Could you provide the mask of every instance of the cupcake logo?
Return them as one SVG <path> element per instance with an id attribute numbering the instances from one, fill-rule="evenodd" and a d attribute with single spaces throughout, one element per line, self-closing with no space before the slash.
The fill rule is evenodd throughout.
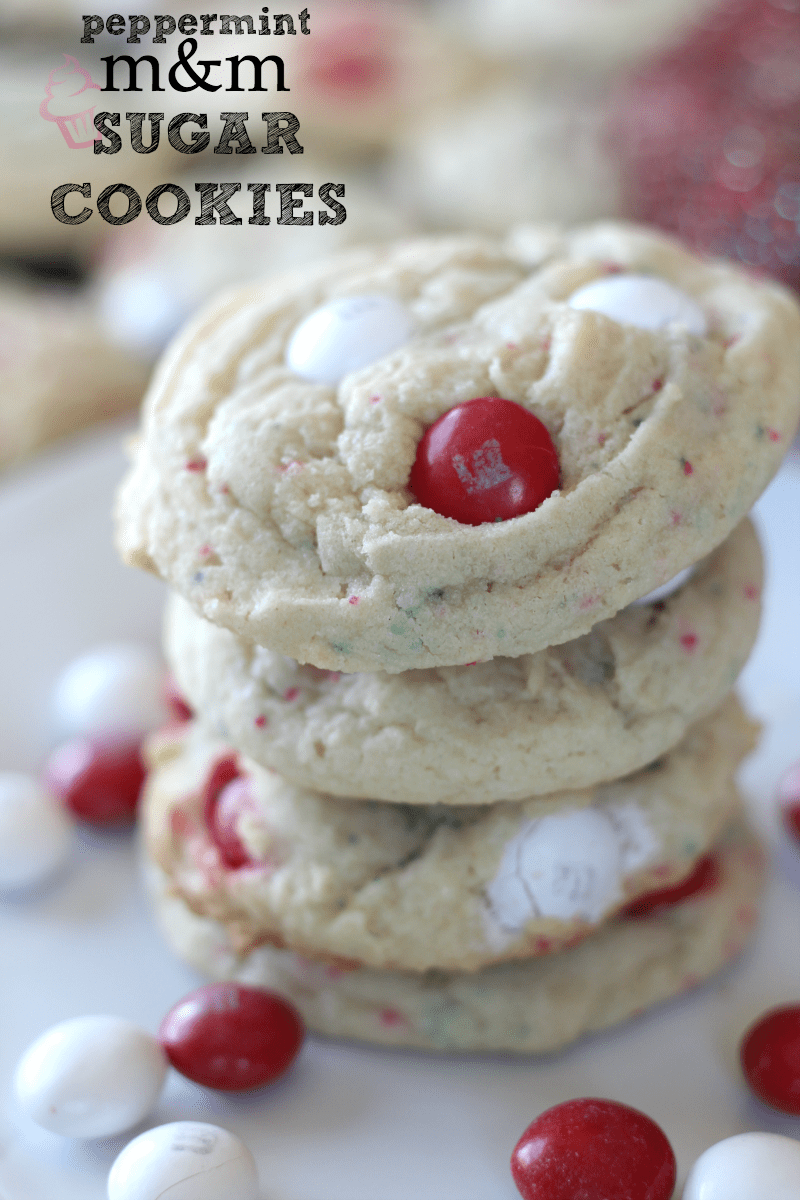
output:
<path id="1" fill-rule="evenodd" d="M 101 91 L 100 86 L 94 83 L 88 71 L 82 68 L 73 56 L 64 53 L 65 65 L 51 70 L 45 89 L 46 95 L 40 106 L 40 114 L 46 120 L 56 122 L 69 148 L 87 148 L 100 138 L 93 124 L 94 112 L 97 101 L 96 93 Z"/>

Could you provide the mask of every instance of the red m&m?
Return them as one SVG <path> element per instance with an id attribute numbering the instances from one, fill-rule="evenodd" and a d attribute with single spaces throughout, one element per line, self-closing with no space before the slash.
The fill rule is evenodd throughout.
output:
<path id="1" fill-rule="evenodd" d="M 236 830 L 236 817 L 245 805 L 241 802 L 247 798 L 241 794 L 248 790 L 248 781 L 239 768 L 234 754 L 217 761 L 206 783 L 203 794 L 204 821 L 210 836 L 219 851 L 223 865 L 232 870 L 250 865 L 252 861 Z"/>
<path id="2" fill-rule="evenodd" d="M 201 1085 L 227 1091 L 244 1091 L 272 1082 L 286 1071 L 299 1053 L 305 1034 L 303 1022 L 295 1008 L 278 993 L 230 982 L 208 984 L 189 994 L 167 1013 L 160 1026 L 159 1039 L 170 1062 L 178 1071 Z"/>
<path id="3" fill-rule="evenodd" d="M 744 1073 L 753 1092 L 765 1103 L 785 1113 L 800 1115 L 800 1004 L 773 1009 L 766 1013 L 748 1031 L 742 1041 L 740 1052 Z"/>
<path id="4" fill-rule="evenodd" d="M 80 819 L 95 824 L 107 824 L 119 821 L 133 821 L 146 774 L 140 750 L 140 738 L 79 737 L 63 743 L 52 754 L 45 767 L 44 776 L 46 784 L 73 814 Z"/>
<path id="5" fill-rule="evenodd" d="M 533 511 L 559 487 L 560 473 L 558 457 L 549 434 L 542 422 L 520 404 L 500 398 L 486 397 L 470 400 L 454 406 L 427 429 L 419 444 L 408 484 L 420 504 L 464 524 L 474 525 L 507 520 Z"/>
<path id="6" fill-rule="evenodd" d="M 719 885 L 720 875 L 718 861 L 714 855 L 706 855 L 698 861 L 693 870 L 686 878 L 674 885 L 650 891 L 636 898 L 622 910 L 620 915 L 629 918 L 645 918 L 677 905 L 694 895 L 705 893 L 713 890 Z"/>
<path id="7" fill-rule="evenodd" d="M 569 1101 L 546 1111 L 525 1130 L 512 1154 L 511 1169 L 515 1184 L 525 1200 L 633 1200 L 671 1200 L 676 1180 L 676 1159 L 666 1136 L 650 1118 L 637 1110 L 610 1100 L 588 1098 Z"/>
<path id="8" fill-rule="evenodd" d="M 800 761 L 791 767 L 782 780 L 779 789 L 779 800 L 781 807 L 784 826 L 791 836 L 800 842 Z"/>

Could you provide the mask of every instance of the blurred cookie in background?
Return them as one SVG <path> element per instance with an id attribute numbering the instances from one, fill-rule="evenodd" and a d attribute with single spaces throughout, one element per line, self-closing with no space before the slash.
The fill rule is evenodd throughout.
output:
<path id="1" fill-rule="evenodd" d="M 603 74 L 631 66 L 679 39 L 688 27 L 715 6 L 718 0 L 432 0 L 432 7 L 443 23 L 467 43 L 481 47 L 483 51 L 516 59 L 533 59 Z"/>
<path id="2" fill-rule="evenodd" d="M 305 156 L 288 161 L 250 157 L 244 170 L 241 159 L 208 163 L 180 181 L 193 205 L 190 215 L 178 224 L 163 227 L 147 217 L 113 231 L 99 264 L 94 294 L 99 319 L 108 337 L 134 352 L 154 358 L 178 327 L 216 291 L 226 286 L 240 284 L 305 263 L 356 244 L 387 241 L 412 231 L 411 222 L 397 203 L 379 189 L 370 172 Z M 230 197 L 229 207 L 241 224 L 196 226 L 198 200 L 194 181 L 219 184 L 226 179 L 240 183 L 240 189 Z M 250 224 L 255 208 L 260 208 L 269 225 Z M 280 223 L 293 199 L 298 205 L 287 224 Z M 258 200 L 252 189 L 267 184 Z"/>
<path id="3" fill-rule="evenodd" d="M 388 165 L 388 174 L 393 190 L 401 197 L 421 224 L 434 229 L 469 228 L 500 232 L 516 222 L 550 220 L 567 223 L 619 214 L 621 201 L 621 182 L 618 162 L 610 137 L 604 95 L 589 83 L 561 81 L 555 84 L 519 77 L 473 96 L 465 103 L 442 108 L 414 126 Z"/>
<path id="4" fill-rule="evenodd" d="M 0 255 L 41 258 L 64 253 L 85 264 L 111 227 L 96 208 L 105 187 L 122 181 L 144 197 L 165 169 L 157 154 L 135 153 L 128 138 L 122 138 L 118 154 L 94 154 L 95 114 L 102 111 L 135 107 L 150 110 L 155 107 L 153 94 L 106 96 L 100 89 L 105 80 L 105 71 L 98 59 L 105 49 L 79 46 L 81 25 L 76 18 L 74 28 L 51 40 L 40 36 L 6 37 L 0 40 L 0 75 L 4 82 L 4 119 L 0 128 L 0 154 L 7 183 L 0 193 Z M 126 211 L 127 202 L 119 196 L 110 201 L 110 213 L 117 217 Z M 82 190 L 58 192 L 69 184 Z M 63 47 L 78 47 L 78 58 Z"/>
<path id="5" fill-rule="evenodd" d="M 112 345 L 104 335 L 85 301 L 31 290 L 0 280 L 0 468 L 24 458 L 58 438 L 135 408 L 141 400 L 149 372 L 143 361 Z"/>
<path id="6" fill-rule="evenodd" d="M 171 88 L 157 101 L 168 117 L 193 107 L 207 115 L 210 143 L 198 157 L 210 158 L 224 126 L 223 113 L 238 110 L 248 113 L 248 134 L 259 156 L 269 134 L 261 113 L 268 111 L 287 115 L 289 128 L 306 153 L 352 159 L 375 158 L 431 105 L 468 91 L 481 67 L 479 56 L 462 40 L 453 40 L 416 0 L 318 0 L 311 6 L 288 13 L 249 0 L 236 6 L 236 15 L 217 14 L 192 21 L 207 20 L 215 59 L 220 61 L 208 66 L 208 81 L 219 90 L 183 95 Z M 191 82 L 190 67 L 179 65 L 180 47 L 187 41 L 179 31 L 164 34 L 162 44 L 152 43 L 153 29 L 143 38 L 139 51 L 158 57 L 162 82 L 175 69 L 178 82 Z M 206 55 L 194 33 L 195 48 L 185 51 L 199 62 Z M 167 4 L 173 21 L 185 12 L 183 6 Z M 287 156 L 287 147 L 279 142 L 270 155 Z M 128 50 L 116 38 L 118 55 Z"/>

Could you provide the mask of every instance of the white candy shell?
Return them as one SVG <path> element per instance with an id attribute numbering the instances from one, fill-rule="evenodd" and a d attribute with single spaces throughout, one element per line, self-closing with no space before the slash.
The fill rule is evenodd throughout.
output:
<path id="1" fill-rule="evenodd" d="M 259 1190 L 257 1168 L 250 1150 L 234 1135 L 222 1128 L 209 1124 L 189 1121 L 166 1124 L 147 1131 L 130 1142 L 113 1163 L 108 1179 L 108 1200 L 241 1200 L 258 1200 Z"/>
<path id="2" fill-rule="evenodd" d="M 673 323 L 685 326 L 689 333 L 704 337 L 708 329 L 705 313 L 691 297 L 664 280 L 648 276 L 632 274 L 615 274 L 595 281 L 579 289 L 568 300 L 569 307 L 600 313 L 621 324 L 628 324 L 649 330 L 659 330 Z"/>
<path id="3" fill-rule="evenodd" d="M 98 647 L 79 657 L 69 664 L 56 683 L 52 699 L 53 714 L 58 733 L 65 738 L 103 734 L 141 735 L 157 728 L 169 719 L 164 699 L 165 668 L 156 651 L 144 645 L 133 643 L 117 643 Z"/>
<path id="4" fill-rule="evenodd" d="M 681 571 L 669 580 L 637 600 L 632 602 L 632 606 L 642 606 L 655 603 L 666 599 L 680 589 L 691 578 L 695 571 L 695 567 L 691 566 Z"/>
<path id="5" fill-rule="evenodd" d="M 134 1126 L 152 1110 L 162 1089 L 168 1065 L 165 1055 L 157 1039 L 123 1018 L 111 1016 L 86 1016 L 65 1021 L 49 1029 L 30 1046 L 18 1064 L 14 1079 L 14 1089 L 19 1105 L 32 1120 L 50 1131 L 72 1138 L 96 1138 L 116 1135 Z"/>
<path id="6" fill-rule="evenodd" d="M 0 777 L 0 890 L 10 890 L 31 886 L 43 880 L 53 873 L 66 861 L 72 846 L 73 824 L 60 802 L 46 789 L 33 778 L 21 773 L 1 772 Z"/>
<path id="7" fill-rule="evenodd" d="M 412 316 L 402 303 L 389 295 L 371 294 L 337 299 L 315 310 L 295 330 L 287 350 L 287 364 L 290 370 L 312 382 L 335 386 L 349 373 L 368 365 L 403 345 L 411 336 L 413 325 Z"/>
<path id="8" fill-rule="evenodd" d="M 800 1196 L 800 1141 L 776 1134 L 752 1132 L 734 1136 L 717 1143 L 704 1152 L 692 1167 L 685 1185 L 683 1200 L 798 1200 Z"/>

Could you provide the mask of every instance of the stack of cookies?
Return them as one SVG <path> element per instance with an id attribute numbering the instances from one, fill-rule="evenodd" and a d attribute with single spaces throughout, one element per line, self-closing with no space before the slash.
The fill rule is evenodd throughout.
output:
<path id="1" fill-rule="evenodd" d="M 762 560 L 747 512 L 776 470 L 800 416 L 799 311 L 786 291 L 725 264 L 701 262 L 661 235 L 615 223 L 564 232 L 527 226 L 504 239 L 440 238 L 357 252 L 223 298 L 188 326 L 165 354 L 147 401 L 133 468 L 118 497 L 118 540 L 126 561 L 162 575 L 173 589 L 166 622 L 165 652 L 196 718 L 154 739 L 144 817 L 152 886 L 166 934 L 179 953 L 208 974 L 277 987 L 296 1001 L 310 1027 L 332 1035 L 437 1049 L 550 1050 L 695 985 L 739 952 L 756 918 L 762 854 L 743 822 L 733 777 L 755 734 L 731 691 L 757 634 Z M 538 449 L 519 452 L 534 426 Z"/>

